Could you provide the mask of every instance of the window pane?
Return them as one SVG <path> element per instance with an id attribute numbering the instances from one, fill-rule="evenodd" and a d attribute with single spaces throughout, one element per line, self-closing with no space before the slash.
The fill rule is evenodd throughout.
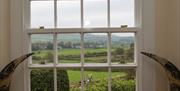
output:
<path id="1" fill-rule="evenodd" d="M 31 91 L 54 91 L 54 80 L 53 76 L 54 78 L 53 74 L 53 70 L 51 69 L 33 69 L 31 72 L 31 77 L 30 75 L 31 79 Z"/>
<path id="2" fill-rule="evenodd" d="M 136 89 L 135 90 L 136 86 L 135 82 L 136 84 L 135 80 L 136 78 L 135 73 L 136 73 L 134 69 L 126 69 L 122 70 L 118 69 L 112 69 L 112 73 L 111 75 L 112 79 L 111 77 L 112 81 L 111 86 L 112 91 L 133 91 L 137 90 Z"/>
<path id="3" fill-rule="evenodd" d="M 58 37 L 58 51 L 59 49 L 58 54 L 58 58 L 60 63 L 80 63 L 80 34 L 76 34 L 76 33 L 74 34 L 59 34 Z"/>
<path id="4" fill-rule="evenodd" d="M 59 0 L 57 6 L 58 4 L 57 8 L 58 12 L 58 27 L 63 28 L 79 28 L 81 26 L 80 19 L 80 14 L 81 16 L 80 11 L 80 0 L 69 0 L 65 1 L 65 0 L 63 1 Z"/>
<path id="5" fill-rule="evenodd" d="M 53 35 L 47 34 L 34 34 L 36 35 L 31 35 L 31 46 L 32 52 L 36 53 L 32 56 L 32 63 L 35 64 L 42 64 L 53 63 Z"/>
<path id="6" fill-rule="evenodd" d="M 88 33 L 84 35 L 84 40 L 85 54 L 84 53 L 85 59 L 85 63 L 107 63 L 107 34 L 105 33 Z"/>
<path id="7" fill-rule="evenodd" d="M 57 72 L 57 77 L 58 91 L 81 91 L 81 71 L 78 69 L 74 69 L 70 70 L 72 69 L 66 70 L 58 69 Z"/>
<path id="8" fill-rule="evenodd" d="M 31 27 L 34 28 L 39 28 L 40 26 L 44 26 L 46 28 L 53 28 L 54 26 L 54 2 L 52 1 L 31 1 Z"/>
<path id="9" fill-rule="evenodd" d="M 112 46 L 112 50 L 111 55 L 112 57 L 111 58 L 112 64 L 125 64 L 134 63 L 134 42 L 135 36 L 134 38 L 134 33 L 112 33 L 112 42 L 111 40 L 112 44 L 111 42 Z"/>
<path id="10" fill-rule="evenodd" d="M 111 3 L 110 8 L 110 15 L 111 23 L 111 27 L 120 27 L 122 25 L 128 25 L 129 27 L 133 27 L 134 25 L 134 0 L 110 0 L 110 5 Z"/>
<path id="11" fill-rule="evenodd" d="M 85 91 L 108 91 L 108 74 L 107 69 L 85 69 L 84 76 L 84 87 Z"/>
<path id="12" fill-rule="evenodd" d="M 107 0 L 84 0 L 84 27 L 107 27 Z"/>

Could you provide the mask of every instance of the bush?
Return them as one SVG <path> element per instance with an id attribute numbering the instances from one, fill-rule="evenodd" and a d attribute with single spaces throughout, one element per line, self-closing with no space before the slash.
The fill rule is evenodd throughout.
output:
<path id="1" fill-rule="evenodd" d="M 85 91 L 108 91 L 108 85 L 107 80 L 103 79 L 90 83 L 89 84 L 86 88 Z"/>
<path id="2" fill-rule="evenodd" d="M 58 70 L 57 75 L 58 85 L 57 83 L 58 87 L 58 91 L 69 91 L 70 87 L 69 86 L 69 78 L 67 72 L 68 71 L 62 70 Z"/>
<path id="3" fill-rule="evenodd" d="M 39 56 L 32 56 L 32 60 L 40 60 L 43 59 Z"/>
<path id="4" fill-rule="evenodd" d="M 129 80 L 120 78 L 113 78 L 112 81 L 112 86 L 111 87 L 112 91 L 135 91 L 135 80 L 131 80 L 133 79 Z M 95 82 L 89 83 L 88 87 L 86 87 L 85 91 L 108 91 L 108 84 L 107 80 L 103 79 L 100 80 Z"/>
<path id="5" fill-rule="evenodd" d="M 45 56 L 45 60 L 46 58 L 49 62 L 53 62 L 53 57 L 54 59 L 53 55 L 54 56 L 52 52 L 47 52 Z"/>
<path id="6" fill-rule="evenodd" d="M 133 80 L 122 80 L 118 79 L 120 80 L 114 79 L 113 78 L 112 85 L 112 91 L 135 91 L 135 81 Z"/>
<path id="7" fill-rule="evenodd" d="M 43 70 L 39 69 L 37 70 L 32 70 L 31 75 L 31 91 L 54 91 L 54 87 L 53 76 L 53 70 Z"/>
<path id="8" fill-rule="evenodd" d="M 54 91 L 54 79 L 53 70 L 47 70 L 39 69 L 35 69 L 37 70 L 32 70 L 31 75 L 31 91 Z M 69 82 L 68 75 L 66 70 L 57 70 L 57 79 L 58 87 L 58 91 L 69 91 L 70 87 L 69 89 Z"/>

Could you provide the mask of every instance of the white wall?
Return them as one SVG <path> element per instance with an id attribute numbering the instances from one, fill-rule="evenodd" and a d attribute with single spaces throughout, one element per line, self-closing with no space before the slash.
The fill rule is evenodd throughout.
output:
<path id="1" fill-rule="evenodd" d="M 20 56 L 22 52 L 22 44 L 16 45 L 12 45 L 10 44 L 12 40 L 13 41 L 16 42 L 22 39 L 18 34 L 20 34 L 22 32 L 16 27 L 21 26 L 23 25 L 16 22 L 21 21 L 21 19 L 13 18 L 12 20 L 13 15 L 16 15 L 16 14 L 22 17 L 20 12 L 17 11 L 21 11 L 22 8 L 15 8 L 19 6 L 15 6 L 14 9 L 13 14 L 9 14 L 12 13 L 10 8 L 11 8 L 10 2 L 13 1 L 13 3 L 22 3 L 22 1 L 14 0 L 0 0 L 0 70 L 11 61 L 16 58 Z M 24 87 L 25 87 L 23 83 L 24 83 L 24 73 L 22 65 L 20 65 L 15 72 L 15 74 L 13 76 L 11 87 L 11 91 L 24 91 Z M 11 35 L 13 31 L 16 32 L 17 34 L 16 36 L 11 36 Z M 13 52 L 17 51 L 14 54 Z M 12 25 L 12 23 L 13 24 L 13 28 Z M 16 31 L 13 30 L 18 30 Z M 13 54 L 12 56 L 12 52 Z M 13 20 L 13 23 L 12 22 Z"/>
<path id="2" fill-rule="evenodd" d="M 156 0 L 156 54 L 157 54 L 169 60 L 174 63 L 174 64 L 180 68 L 180 48 L 180 44 L 179 46 L 180 40 L 180 28 L 179 30 L 180 22 L 179 24 L 180 18 L 179 20 L 180 15 L 177 13 L 180 12 L 180 0 Z M 157 85 L 156 90 L 159 91 L 168 91 L 168 83 L 166 75 L 164 71 L 160 65 L 156 65 L 156 87 Z"/>
<path id="3" fill-rule="evenodd" d="M 0 70 L 9 62 L 10 58 L 10 13 L 9 0 L 0 0 Z"/>
<path id="4" fill-rule="evenodd" d="M 11 23 L 10 21 L 11 27 L 10 33 L 11 39 L 10 37 L 11 43 L 14 45 L 10 45 L 11 51 L 11 59 L 17 58 L 18 57 L 24 54 L 23 50 L 24 50 L 23 46 L 23 42 L 22 41 L 24 40 L 23 35 L 24 32 L 23 31 L 24 26 L 23 17 L 24 19 L 23 14 L 23 4 L 25 0 L 11 0 L 10 4 L 11 8 L 10 13 L 11 11 L 10 19 L 11 17 Z M 13 73 L 13 77 L 11 85 L 10 91 L 24 91 L 26 85 L 25 82 L 26 84 L 25 80 L 26 82 L 25 75 L 26 75 L 24 69 L 25 71 L 25 65 L 24 67 L 25 62 L 24 62 L 20 64 L 17 68 L 14 74 Z"/>

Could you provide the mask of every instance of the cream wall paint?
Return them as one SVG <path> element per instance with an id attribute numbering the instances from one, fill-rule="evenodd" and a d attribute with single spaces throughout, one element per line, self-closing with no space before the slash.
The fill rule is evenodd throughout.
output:
<path id="1" fill-rule="evenodd" d="M 9 0 L 0 0 L 0 70 L 9 62 L 10 58 L 10 9 Z"/>
<path id="2" fill-rule="evenodd" d="M 10 21 L 11 27 L 10 33 L 11 39 L 10 37 L 11 43 L 14 45 L 10 45 L 11 51 L 11 60 L 20 56 L 24 54 L 26 54 L 22 51 L 25 50 L 23 46 L 24 46 L 22 40 L 23 42 L 24 38 L 23 36 L 25 35 L 24 32 L 23 12 L 23 8 L 24 2 L 25 0 L 10 0 L 10 4 L 11 8 L 10 10 L 11 14 L 10 13 L 11 23 Z M 13 75 L 10 91 L 26 91 L 25 88 L 26 84 L 25 84 L 27 80 L 25 78 L 26 76 L 25 69 L 27 73 L 27 70 L 24 68 L 26 68 L 25 63 L 26 62 L 24 62 L 20 64 L 16 69 L 15 73 Z M 27 0 L 28 1 L 30 0 Z"/>
<path id="3" fill-rule="evenodd" d="M 180 47 L 179 42 L 180 44 L 179 37 L 180 39 L 179 28 L 180 24 L 178 24 L 180 20 L 179 19 L 178 9 L 180 4 L 179 5 L 179 0 L 156 0 L 156 39 L 156 46 L 155 51 L 156 49 L 156 54 L 157 54 L 165 58 L 166 58 L 172 62 L 178 67 L 180 68 L 179 55 L 180 57 L 180 51 L 179 49 Z M 160 65 L 157 64 L 156 67 L 156 83 L 157 83 L 156 87 L 156 91 L 168 91 L 168 83 L 165 72 Z"/>

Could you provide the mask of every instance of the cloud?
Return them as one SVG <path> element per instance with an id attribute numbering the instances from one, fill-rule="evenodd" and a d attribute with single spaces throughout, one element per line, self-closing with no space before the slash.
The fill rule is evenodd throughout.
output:
<path id="1" fill-rule="evenodd" d="M 38 27 L 42 25 L 43 26 L 49 27 L 53 27 L 54 23 L 54 2 L 52 1 L 31 1 L 31 23 L 33 27 Z M 96 26 L 96 25 L 103 26 L 107 26 L 107 4 L 106 0 L 84 0 L 84 19 L 85 21 L 87 26 L 89 25 Z M 132 26 L 133 26 L 134 22 L 134 0 L 111 0 L 111 25 L 115 26 L 119 26 L 122 24 L 126 24 Z M 62 24 L 62 26 L 78 26 L 78 24 L 80 24 L 80 0 L 77 0 L 73 1 L 58 1 L 58 6 L 57 10 L 58 16 L 58 24 Z M 88 20 L 88 24 L 87 23 Z"/>

